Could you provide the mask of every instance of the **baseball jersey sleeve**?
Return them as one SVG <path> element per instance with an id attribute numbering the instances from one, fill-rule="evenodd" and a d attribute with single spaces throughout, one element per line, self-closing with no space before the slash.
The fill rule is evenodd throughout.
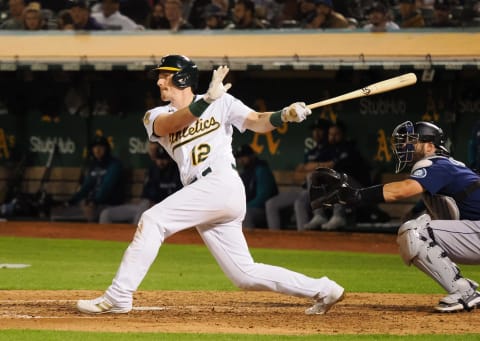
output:
<path id="1" fill-rule="evenodd" d="M 432 194 L 436 194 L 438 192 L 443 188 L 447 186 L 451 178 L 449 170 L 444 164 L 435 162 L 429 162 L 427 163 L 424 159 L 425 164 L 418 168 L 414 167 L 411 174 L 410 173 L 410 178 L 415 180 L 419 182 L 425 190 Z"/>
<path id="2" fill-rule="evenodd" d="M 167 110 L 163 110 L 163 107 L 157 107 L 146 112 L 146 113 L 143 118 L 143 123 L 147 132 L 148 139 L 153 142 L 158 142 L 160 141 L 160 137 L 155 135 L 153 131 L 153 124 L 155 120 L 155 118 L 162 114 L 166 114 L 168 112 Z"/>
<path id="3" fill-rule="evenodd" d="M 227 111 L 229 114 L 228 121 L 234 126 L 242 133 L 246 130 L 244 126 L 245 125 L 245 121 L 249 113 L 256 111 L 246 105 L 238 99 L 227 93 L 222 97 L 225 97 L 225 102 L 228 107 Z"/>

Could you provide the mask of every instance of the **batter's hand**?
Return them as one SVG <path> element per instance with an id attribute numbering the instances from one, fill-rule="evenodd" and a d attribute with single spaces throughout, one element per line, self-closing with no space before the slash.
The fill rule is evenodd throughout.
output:
<path id="1" fill-rule="evenodd" d="M 231 84 L 227 82 L 224 86 L 223 81 L 230 69 L 226 66 L 220 66 L 215 70 L 213 71 L 213 75 L 208 89 L 203 99 L 208 103 L 212 103 L 214 101 L 219 98 L 231 88 Z"/>
<path id="2" fill-rule="evenodd" d="M 304 102 L 295 102 L 289 106 L 282 109 L 281 117 L 283 122 L 301 122 L 305 120 L 312 112 L 311 109 L 308 108 Z"/>

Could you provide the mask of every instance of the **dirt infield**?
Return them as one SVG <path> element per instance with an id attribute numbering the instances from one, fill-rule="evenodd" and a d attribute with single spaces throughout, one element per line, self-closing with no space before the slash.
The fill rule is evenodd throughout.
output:
<path id="1" fill-rule="evenodd" d="M 303 299 L 266 292 L 226 292 L 142 291 L 135 294 L 135 309 L 127 315 L 111 315 L 91 316 L 78 313 L 74 307 L 76 299 L 94 297 L 101 293 L 90 291 L 5 291 L 0 291 L 0 328 L 101 331 L 223 333 L 303 335 L 308 334 L 447 334 L 480 333 L 480 312 L 439 315 L 431 309 L 441 295 L 418 295 L 347 293 L 346 299 L 333 308 L 327 315 L 307 316 L 302 313 L 309 303 Z M 251 247 L 265 247 L 391 253 L 396 253 L 395 236 L 384 234 L 317 232 L 273 232 L 257 230 L 244 232 Z M 134 232 L 134 227 L 126 225 L 105 226 L 78 224 L 9 222 L 0 224 L 0 236 L 17 236 L 94 239 L 129 241 Z M 190 230 L 178 234 L 170 239 L 167 243 L 201 243 L 196 231 Z"/>

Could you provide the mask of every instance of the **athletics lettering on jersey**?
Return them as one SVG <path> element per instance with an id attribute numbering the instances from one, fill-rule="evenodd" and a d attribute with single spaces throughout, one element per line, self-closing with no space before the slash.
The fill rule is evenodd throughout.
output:
<path id="1" fill-rule="evenodd" d="M 210 133 L 220 128 L 220 123 L 214 119 L 216 117 L 211 117 L 210 119 L 204 120 L 200 118 L 195 123 L 195 124 L 185 128 L 177 132 L 169 134 L 169 141 L 172 146 L 172 151 L 179 147 L 200 137 Z"/>

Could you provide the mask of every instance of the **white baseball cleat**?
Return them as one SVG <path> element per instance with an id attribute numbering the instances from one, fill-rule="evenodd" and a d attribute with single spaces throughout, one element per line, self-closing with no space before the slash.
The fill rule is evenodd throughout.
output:
<path id="1" fill-rule="evenodd" d="M 337 303 L 343 300 L 345 297 L 344 289 L 340 286 L 336 285 L 335 286 L 332 291 L 326 296 L 322 298 L 315 298 L 316 302 L 313 306 L 305 310 L 305 314 L 310 315 L 321 314 L 325 314 Z"/>
<path id="2" fill-rule="evenodd" d="M 92 300 L 81 300 L 77 301 L 77 309 L 81 312 L 89 314 L 96 314 L 115 313 L 119 314 L 128 313 L 133 308 L 125 308 L 117 307 L 113 304 L 104 296 L 101 296 Z"/>

